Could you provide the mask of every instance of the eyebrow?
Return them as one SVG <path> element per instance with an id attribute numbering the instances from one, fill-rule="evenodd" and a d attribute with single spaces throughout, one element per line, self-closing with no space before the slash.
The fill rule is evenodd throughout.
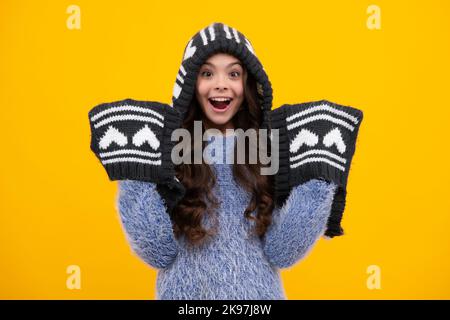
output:
<path id="1" fill-rule="evenodd" d="M 229 67 L 235 64 L 237 64 L 241 66 L 242 67 L 243 67 L 241 63 L 238 61 L 234 62 L 233 62 L 227 65 L 227 67 Z M 209 66 L 215 67 L 215 65 L 211 64 L 213 63 L 205 62 L 204 65 L 211 65 Z"/>

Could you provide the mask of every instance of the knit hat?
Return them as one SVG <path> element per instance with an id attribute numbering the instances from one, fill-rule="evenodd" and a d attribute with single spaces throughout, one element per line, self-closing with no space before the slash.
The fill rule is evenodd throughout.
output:
<path id="1" fill-rule="evenodd" d="M 263 123 L 268 122 L 268 114 L 272 107 L 272 87 L 267 75 L 262 65 L 258 59 L 250 42 L 245 36 L 234 28 L 228 26 L 222 23 L 213 23 L 196 33 L 189 41 L 184 51 L 182 62 L 177 75 L 173 90 L 173 94 L 171 106 L 178 110 L 184 119 L 189 107 L 191 101 L 195 93 L 196 82 L 199 70 L 202 65 L 209 57 L 218 52 L 224 52 L 232 55 L 239 59 L 246 67 L 249 73 L 256 79 L 259 99 L 261 107 L 263 111 Z"/>

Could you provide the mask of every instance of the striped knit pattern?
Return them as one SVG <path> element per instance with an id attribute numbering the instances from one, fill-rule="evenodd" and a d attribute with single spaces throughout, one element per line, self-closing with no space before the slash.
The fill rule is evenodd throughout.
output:
<path id="1" fill-rule="evenodd" d="M 355 108 L 341 105 L 325 100 L 290 105 L 286 104 L 272 111 L 271 115 L 271 128 L 279 130 L 280 169 L 275 179 L 275 188 L 277 203 L 282 205 L 292 188 L 311 179 L 322 179 L 335 182 L 340 188 L 334 204 L 333 227 L 339 233 L 343 233 L 339 225 L 345 205 L 346 187 L 352 158 L 354 154 L 358 131 L 363 117 L 363 112 Z"/>
<path id="2" fill-rule="evenodd" d="M 170 156 L 171 148 L 173 144 L 170 138 L 172 132 L 179 123 L 180 119 L 175 110 L 168 105 L 156 102 L 127 99 L 120 101 L 100 104 L 92 109 L 89 113 L 89 118 L 91 129 L 91 149 L 96 155 L 106 170 L 110 180 L 133 179 L 147 181 L 159 182 L 174 176 L 174 171 Z"/>

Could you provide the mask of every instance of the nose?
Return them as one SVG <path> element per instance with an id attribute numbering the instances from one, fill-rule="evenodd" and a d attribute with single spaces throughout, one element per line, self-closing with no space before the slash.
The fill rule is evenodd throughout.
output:
<path id="1" fill-rule="evenodd" d="M 228 84 L 226 78 L 227 77 L 223 75 L 219 75 L 216 79 L 217 79 L 215 85 L 215 89 L 220 91 L 221 90 L 227 90 L 228 88 Z"/>

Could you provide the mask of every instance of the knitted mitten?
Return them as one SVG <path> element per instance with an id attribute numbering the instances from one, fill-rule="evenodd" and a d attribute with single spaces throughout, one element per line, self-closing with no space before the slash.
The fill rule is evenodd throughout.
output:
<path id="1" fill-rule="evenodd" d="M 184 195 L 185 191 L 183 186 L 176 177 L 174 165 L 171 159 L 171 151 L 175 143 L 171 138 L 172 131 L 181 125 L 181 119 L 177 111 L 168 105 L 156 102 L 127 99 L 121 101 L 100 104 L 90 110 L 89 117 L 91 132 L 91 149 L 96 155 L 105 169 L 110 180 L 136 180 L 156 183 L 159 191 L 164 199 L 170 212 Z"/>
<path id="2" fill-rule="evenodd" d="M 356 141 L 359 127 L 363 118 L 363 111 L 324 100 L 312 102 L 290 105 L 284 105 L 272 111 L 270 117 L 271 129 L 279 129 L 279 170 L 275 177 L 275 198 L 278 205 L 282 205 L 293 187 L 312 179 L 320 179 L 335 182 L 338 186 L 334 199 L 331 214 L 325 235 L 331 237 L 343 235 L 343 230 L 340 225 L 345 205 L 347 181 L 352 158 L 354 154 Z"/>

